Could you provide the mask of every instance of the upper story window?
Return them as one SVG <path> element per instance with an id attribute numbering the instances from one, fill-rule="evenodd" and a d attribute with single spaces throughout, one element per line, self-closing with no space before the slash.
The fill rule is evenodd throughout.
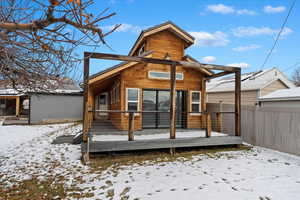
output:
<path id="1" fill-rule="evenodd" d="M 160 79 L 164 79 L 169 80 L 170 78 L 170 72 L 163 72 L 153 71 L 149 71 L 148 76 L 149 78 Z M 183 80 L 184 78 L 184 77 L 183 73 L 179 72 L 181 73 L 176 73 L 176 80 Z"/>

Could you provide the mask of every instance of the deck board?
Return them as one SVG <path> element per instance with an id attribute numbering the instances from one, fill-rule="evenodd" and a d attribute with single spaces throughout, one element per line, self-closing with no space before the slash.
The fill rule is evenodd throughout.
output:
<path id="1" fill-rule="evenodd" d="M 175 139 L 149 139 L 145 140 L 127 141 L 94 141 L 90 142 L 89 152 L 93 153 L 100 152 L 107 152 L 126 151 L 136 150 L 159 149 L 170 148 L 191 147 L 195 147 L 216 146 L 235 145 L 242 144 L 242 140 L 241 137 L 233 136 L 222 136 L 218 137 L 216 136 L 214 137 L 208 137 L 210 138 L 200 137 L 181 138 Z M 86 152 L 86 144 L 82 143 L 82 152 Z"/>

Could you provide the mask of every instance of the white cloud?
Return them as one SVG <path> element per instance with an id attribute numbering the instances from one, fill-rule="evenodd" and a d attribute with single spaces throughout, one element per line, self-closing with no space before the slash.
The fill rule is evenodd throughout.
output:
<path id="1" fill-rule="evenodd" d="M 234 51 L 242 52 L 256 49 L 261 48 L 261 46 L 256 44 L 250 44 L 252 45 L 245 46 L 241 46 L 233 48 Z"/>
<path id="2" fill-rule="evenodd" d="M 119 28 L 114 31 L 119 32 L 126 32 L 137 33 L 141 32 L 142 28 L 138 26 L 130 25 L 132 24 L 123 23 L 122 24 Z M 102 27 L 102 29 L 108 31 L 112 30 L 115 26 L 116 25 L 110 25 Z"/>
<path id="3" fill-rule="evenodd" d="M 258 14 L 254 11 L 246 9 L 240 9 L 242 10 L 237 10 L 236 13 L 240 15 L 254 15 Z"/>
<path id="4" fill-rule="evenodd" d="M 215 61 L 216 59 L 216 57 L 212 56 L 206 56 L 202 58 L 203 61 L 207 63 L 211 63 Z"/>
<path id="5" fill-rule="evenodd" d="M 225 14 L 234 13 L 235 11 L 233 7 L 224 5 L 225 4 L 212 4 L 214 5 L 209 5 L 205 8 L 209 11 L 216 13 Z"/>
<path id="6" fill-rule="evenodd" d="M 277 29 L 273 29 L 269 27 L 251 27 L 253 26 L 245 27 L 241 26 L 233 29 L 232 30 L 233 35 L 239 37 L 253 36 L 262 35 L 273 35 L 278 33 L 280 31 Z M 293 32 L 291 28 L 286 27 L 283 29 L 283 33 L 282 31 L 281 36 L 285 36 L 290 34 Z"/>
<path id="7" fill-rule="evenodd" d="M 208 5 L 206 8 L 206 10 L 214 13 L 225 14 L 233 14 L 235 13 L 239 15 L 254 15 L 258 14 L 254 11 L 246 9 L 235 9 L 234 7 L 225 5 L 223 4 L 211 4 L 213 5 Z"/>
<path id="8" fill-rule="evenodd" d="M 247 68 L 251 66 L 250 64 L 243 62 L 239 62 L 241 63 L 235 63 L 227 64 L 227 66 L 237 67 L 242 68 Z"/>
<path id="9" fill-rule="evenodd" d="M 263 10 L 265 13 L 270 13 L 268 14 L 277 13 L 284 12 L 286 9 L 287 8 L 283 6 L 273 7 L 269 5 L 267 6 L 265 6 Z"/>
<path id="10" fill-rule="evenodd" d="M 194 38 L 195 36 L 196 42 L 195 40 L 195 45 L 200 46 L 225 46 L 230 42 L 227 37 L 227 34 L 224 33 L 220 31 L 217 31 L 213 33 L 205 32 L 201 32 L 202 31 L 198 32 L 189 32 Z"/>

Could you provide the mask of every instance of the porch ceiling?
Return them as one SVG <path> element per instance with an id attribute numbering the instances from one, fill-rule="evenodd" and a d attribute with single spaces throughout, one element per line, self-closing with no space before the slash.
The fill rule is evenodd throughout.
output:
<path id="1" fill-rule="evenodd" d="M 113 84 L 115 79 L 119 76 L 119 72 L 118 74 L 114 74 L 113 76 L 108 77 L 105 79 L 100 80 L 96 82 L 91 83 L 89 86 L 92 90 L 94 94 L 98 94 L 102 92 L 108 91 Z"/>

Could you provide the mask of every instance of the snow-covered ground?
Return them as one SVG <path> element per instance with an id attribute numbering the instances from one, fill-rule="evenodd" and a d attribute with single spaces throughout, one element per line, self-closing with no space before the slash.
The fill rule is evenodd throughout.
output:
<path id="1" fill-rule="evenodd" d="M 11 126 L 0 126 L 0 155 L 7 149 L 12 148 L 16 148 L 14 147 L 19 146 L 23 143 L 25 143 L 37 137 L 39 137 L 48 132 L 54 131 L 66 126 L 66 124 L 55 124 L 57 125 L 39 126 L 41 125 L 31 126 L 19 126 L 15 125 Z"/>
<path id="2" fill-rule="evenodd" d="M 163 154 L 155 159 L 134 162 L 132 158 L 127 164 L 115 161 L 107 168 L 94 168 L 83 165 L 80 161 L 80 146 L 67 144 L 56 145 L 50 144 L 55 137 L 64 134 L 75 134 L 81 127 L 77 126 L 54 132 L 59 126 L 48 126 L 32 127 L 28 126 L 0 128 L 0 135 L 9 131 L 16 141 L 22 140 L 24 142 L 15 142 L 13 146 L 8 147 L 6 141 L 0 140 L 0 187 L 9 186 L 18 181 L 34 178 L 41 179 L 53 178 L 57 182 L 62 181 L 66 188 L 77 187 L 79 195 L 87 191 L 91 194 L 80 199 L 184 199 L 192 200 L 205 199 L 239 200 L 243 199 L 256 200 L 293 200 L 300 199 L 300 157 L 263 148 L 255 147 L 250 150 L 197 154 L 186 156 L 171 157 Z M 28 138 L 23 136 L 29 134 Z"/>
<path id="3" fill-rule="evenodd" d="M 128 141 L 128 134 L 120 135 L 114 134 L 116 135 L 93 135 L 92 140 L 95 141 Z M 135 135 L 134 138 L 136 140 L 140 140 L 159 139 L 167 139 L 171 136 L 170 135 L 167 131 L 166 133 L 158 134 L 157 133 L 153 134 Z M 176 138 L 182 138 L 201 137 L 206 137 L 205 131 L 190 131 L 186 132 L 177 132 L 176 134 Z M 227 134 L 220 133 L 216 132 L 211 132 L 211 136 L 227 136 Z"/>

